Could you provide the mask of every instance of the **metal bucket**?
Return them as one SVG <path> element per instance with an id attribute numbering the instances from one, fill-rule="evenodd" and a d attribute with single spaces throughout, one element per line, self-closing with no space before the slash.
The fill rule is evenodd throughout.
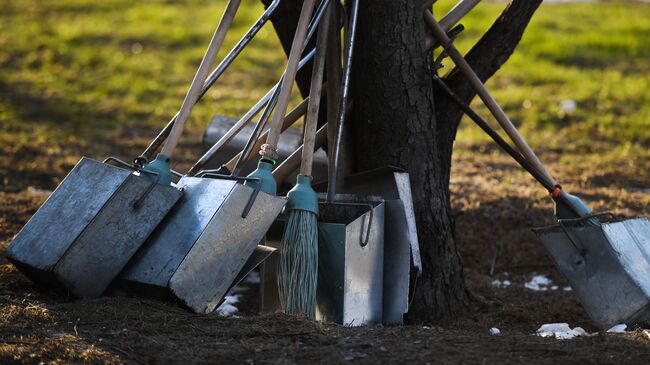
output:
<path id="1" fill-rule="evenodd" d="M 172 186 L 165 186 L 136 175 L 131 171 L 83 157 L 17 235 L 7 249 L 8 258 L 27 276 L 36 282 L 65 288 L 75 296 L 88 298 L 100 296 L 182 195 L 182 191 Z"/>
<path id="2" fill-rule="evenodd" d="M 601 222 L 601 226 L 580 226 L 575 224 L 585 219 L 609 217 L 613 218 L 610 214 L 606 213 L 574 220 L 562 220 L 558 226 L 539 228 L 533 230 L 552 256 L 558 268 L 566 277 L 594 322 L 603 330 L 610 328 L 617 324 L 624 323 L 630 325 L 647 325 L 650 318 L 650 222 L 644 217 L 615 221 Z"/>
<path id="3" fill-rule="evenodd" d="M 361 200 L 343 196 L 344 201 L 329 203 L 319 202 L 318 243 L 318 252 L 319 264 L 317 294 L 317 320 L 330 321 L 349 326 L 369 325 L 382 323 L 383 301 L 384 222 L 385 206 L 384 200 L 373 197 L 365 197 Z M 277 256 L 271 258 L 264 263 L 262 273 L 262 300 L 264 312 L 272 312 L 280 308 L 277 287 Z M 280 220 L 268 231 L 267 245 L 279 248 L 284 222 Z"/>
<path id="4" fill-rule="evenodd" d="M 135 256 L 120 276 L 120 280 L 127 288 L 135 288 L 141 293 L 147 295 L 171 294 L 179 299 L 195 313 L 211 313 L 218 305 L 283 207 L 286 202 L 285 198 L 272 196 L 240 183 L 251 178 L 233 178 L 206 174 L 202 177 L 182 177 L 178 183 L 186 193 L 181 201 Z"/>
<path id="5" fill-rule="evenodd" d="M 404 315 L 409 311 L 409 292 L 411 284 L 421 273 L 422 269 L 411 190 L 409 174 L 403 170 L 392 166 L 387 166 L 381 168 L 347 176 L 344 181 L 345 193 L 381 196 L 385 201 L 385 210 L 386 222 L 391 222 L 385 226 L 384 248 L 383 301 L 383 324 L 402 324 Z M 415 272 L 411 278 L 411 267 L 415 268 Z"/>

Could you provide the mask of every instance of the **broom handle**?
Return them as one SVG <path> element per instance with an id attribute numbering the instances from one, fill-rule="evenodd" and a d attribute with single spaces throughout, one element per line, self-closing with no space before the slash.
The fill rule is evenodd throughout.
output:
<path id="1" fill-rule="evenodd" d="M 459 51 L 455 47 L 445 32 L 437 22 L 429 10 L 424 10 L 424 17 L 425 21 L 430 28 L 434 36 L 443 46 L 450 57 L 466 77 L 473 88 L 491 112 L 508 135 L 526 158 L 546 179 L 557 185 L 557 182 L 548 171 L 527 143 L 500 106 L 488 91 Z"/>
<path id="2" fill-rule="evenodd" d="M 301 157 L 301 162 L 300 175 L 311 176 L 312 172 L 313 157 L 320 105 L 323 86 L 323 81 L 327 51 L 327 45 L 329 29 L 329 15 L 331 11 L 331 6 L 328 6 L 325 14 L 326 20 L 320 23 L 316 44 L 316 53 L 311 77 L 308 107 L 305 119 L 303 143 L 304 147 Z"/>
<path id="3" fill-rule="evenodd" d="M 263 145 L 260 154 L 264 157 L 274 160 L 278 159 L 277 149 L 282 123 L 287 109 L 293 83 L 294 83 L 297 70 L 298 63 L 307 34 L 308 23 L 314 9 L 315 0 L 304 0 L 299 19 L 288 60 L 286 70 L 280 86 L 280 93 L 274 114 L 272 119 L 266 144 Z"/>
<path id="4" fill-rule="evenodd" d="M 282 131 L 284 131 L 290 127 L 306 113 L 309 97 L 307 97 L 297 106 L 291 111 L 286 116 L 283 121 L 282 127 Z M 237 163 L 241 157 L 244 151 L 239 151 L 232 159 L 228 161 L 225 165 L 229 171 L 233 171 Z M 251 150 L 259 149 L 261 145 L 265 143 L 267 139 L 269 131 L 267 129 L 257 140 Z M 249 154 L 246 159 L 246 162 L 250 161 L 253 157 L 253 155 Z"/>
<path id="5" fill-rule="evenodd" d="M 288 157 L 277 167 L 273 170 L 273 175 L 276 181 L 282 181 L 284 180 L 301 165 L 301 157 L 303 153 L 304 145 L 302 145 Z M 314 146 L 313 151 L 317 150 L 327 142 L 327 123 L 325 123 L 316 133 L 314 141 Z"/>
<path id="6" fill-rule="evenodd" d="M 199 172 L 212 157 L 226 144 L 256 115 L 267 105 L 278 87 L 281 83 L 277 82 L 275 86 L 268 91 L 250 110 L 243 116 L 207 151 L 204 154 L 194 165 L 188 172 L 188 175 L 192 176 Z M 314 56 L 316 50 L 311 50 L 306 56 L 302 58 L 298 66 L 298 70 L 302 69 Z"/>
<path id="7" fill-rule="evenodd" d="M 230 0 L 223 16 L 211 40 L 207 50 L 195 75 L 189 90 L 186 95 L 170 134 L 163 147 L 161 153 L 170 158 L 179 140 L 187 120 L 191 113 L 192 108 L 199 96 L 204 82 L 208 75 L 211 66 L 215 59 L 240 4 L 242 0 Z"/>

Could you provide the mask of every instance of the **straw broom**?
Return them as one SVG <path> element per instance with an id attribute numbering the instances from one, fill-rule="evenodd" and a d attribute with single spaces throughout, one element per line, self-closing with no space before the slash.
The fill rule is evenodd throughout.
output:
<path id="1" fill-rule="evenodd" d="M 323 83 L 323 72 L 325 65 L 326 48 L 328 32 L 328 21 L 324 21 L 319 26 L 315 59 L 311 77 L 310 97 L 305 122 L 301 166 L 296 185 L 287 194 L 288 201 L 285 209 L 289 212 L 287 224 L 283 235 L 278 272 L 278 282 L 280 301 L 283 309 L 286 313 L 297 314 L 304 314 L 311 319 L 315 319 L 318 263 L 318 235 L 317 228 L 318 206 L 317 196 L 311 185 L 312 179 L 311 175 L 317 123 Z M 329 5 L 324 18 L 328 20 L 330 9 Z"/>

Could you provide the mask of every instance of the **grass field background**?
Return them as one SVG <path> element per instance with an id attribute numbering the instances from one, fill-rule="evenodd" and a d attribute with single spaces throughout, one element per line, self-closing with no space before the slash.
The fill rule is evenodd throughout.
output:
<path id="1" fill-rule="evenodd" d="M 112 154 L 128 160 L 138 154 L 178 109 L 227 0 L 82 0 L 0 0 L 0 363 L 34 362 L 73 363 L 225 363 L 284 361 L 288 363 L 382 363 L 438 362 L 501 363 L 600 363 L 605 362 L 648 363 L 647 333 L 606 334 L 564 342 L 531 335 L 544 323 L 565 323 L 596 331 L 573 290 L 531 291 L 524 286 L 536 274 L 546 275 L 560 288 L 568 285 L 530 228 L 556 224 L 549 195 L 509 157 L 497 149 L 468 119 L 461 124 L 454 151 L 450 188 L 456 247 L 462 258 L 465 280 L 479 309 L 449 324 L 351 328 L 315 323 L 281 314 L 256 316 L 257 286 L 248 291 L 249 310 L 239 318 L 196 315 L 165 302 L 121 295 L 77 301 L 34 285 L 6 260 L 4 249 L 82 155 L 100 159 Z M 568 192 L 578 194 L 595 212 L 608 211 L 623 217 L 650 215 L 650 3 L 613 1 L 593 3 L 543 3 L 513 56 L 487 85 Z M 241 115 L 278 80 L 286 58 L 270 25 L 260 34 L 194 112 L 174 162 L 181 172 L 198 156 L 202 130 L 214 114 Z M 463 22 L 466 28 L 456 43 L 466 52 L 503 10 L 505 1 L 483 2 Z M 224 47 L 231 47 L 264 10 L 257 0 L 244 1 Z M 435 15 L 443 14 L 454 1 L 438 0 Z M 426 241 L 420 240 L 422 252 L 435 253 Z M 488 120 L 488 113 L 476 99 L 473 103 Z M 500 337 L 487 334 L 493 326 L 502 330 Z M 512 282 L 509 287 L 493 285 L 495 280 Z M 573 112 L 561 106 L 574 101 Z"/>
<path id="2" fill-rule="evenodd" d="M 101 2 L 85 0 L 23 1 L 0 0 L 0 143 L 16 146 L 33 143 L 52 148 L 63 148 L 71 142 L 89 151 L 97 139 L 112 137 L 117 129 L 145 128 L 155 133 L 179 107 L 187 87 L 225 5 L 225 0 L 143 1 L 110 0 Z M 650 5 L 636 2 L 543 4 L 535 16 L 515 54 L 487 85 L 534 146 L 563 152 L 561 159 L 581 155 L 615 160 L 649 158 L 650 150 Z M 278 79 L 285 58 L 269 25 L 263 29 L 251 45 L 194 112 L 189 127 L 190 134 L 198 133 L 213 114 L 240 115 Z M 466 30 L 457 41 L 465 52 L 506 6 L 503 2 L 487 2 L 479 5 L 464 21 Z M 262 7 L 256 0 L 243 3 L 226 42 L 226 48 L 233 45 L 261 13 Z M 459 153 L 489 143 L 482 132 L 467 121 L 462 124 L 457 141 Z M 454 2 L 440 0 L 434 10 L 442 15 Z M 566 99 L 576 102 L 576 111 L 568 112 L 560 106 Z M 487 117 L 486 109 L 475 103 Z"/>

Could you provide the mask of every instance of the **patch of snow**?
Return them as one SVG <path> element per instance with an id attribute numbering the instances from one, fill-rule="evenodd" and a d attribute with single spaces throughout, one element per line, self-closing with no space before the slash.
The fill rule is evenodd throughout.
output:
<path id="1" fill-rule="evenodd" d="M 624 333 L 626 330 L 627 329 L 627 325 L 625 324 L 618 324 L 605 331 L 608 333 Z"/>
<path id="2" fill-rule="evenodd" d="M 577 104 L 574 100 L 568 99 L 567 100 L 563 100 L 560 105 L 561 109 L 567 114 L 571 114 L 575 112 L 577 108 Z"/>
<path id="3" fill-rule="evenodd" d="M 538 336 L 545 337 L 553 337 L 557 339 L 572 339 L 576 337 L 580 337 L 591 336 L 584 329 L 580 327 L 576 327 L 572 329 L 570 327 L 567 323 L 552 323 L 550 324 L 543 324 L 536 332 Z"/>
<path id="4" fill-rule="evenodd" d="M 562 288 L 563 291 L 568 292 L 572 291 L 572 288 L 570 286 L 566 286 Z"/>
<path id="5" fill-rule="evenodd" d="M 238 308 L 234 305 L 239 302 L 241 295 L 237 294 L 230 295 L 226 295 L 223 302 L 216 310 L 217 315 L 222 316 L 232 316 L 238 312 Z M 238 287 L 232 288 L 234 289 Z"/>
<path id="6" fill-rule="evenodd" d="M 244 279 L 243 282 L 249 284 L 260 284 L 261 280 L 259 273 L 260 272 L 255 271 L 251 271 Z"/>
<path id="7" fill-rule="evenodd" d="M 499 288 L 503 287 L 504 288 L 509 286 L 512 284 L 510 280 L 506 280 L 508 279 L 502 281 L 497 279 L 496 279 L 492 281 L 492 285 Z"/>
<path id="8" fill-rule="evenodd" d="M 431 328 L 432 327 L 426 326 L 422 326 L 422 329 L 427 329 L 427 330 Z"/>
<path id="9" fill-rule="evenodd" d="M 524 284 L 524 287 L 531 290 L 536 291 L 547 291 L 552 282 L 549 278 L 543 275 L 535 275 L 532 279 Z"/>
<path id="10" fill-rule="evenodd" d="M 489 329 L 489 333 L 492 335 L 500 335 L 501 333 L 501 332 L 498 328 L 494 327 L 493 327 Z"/>

